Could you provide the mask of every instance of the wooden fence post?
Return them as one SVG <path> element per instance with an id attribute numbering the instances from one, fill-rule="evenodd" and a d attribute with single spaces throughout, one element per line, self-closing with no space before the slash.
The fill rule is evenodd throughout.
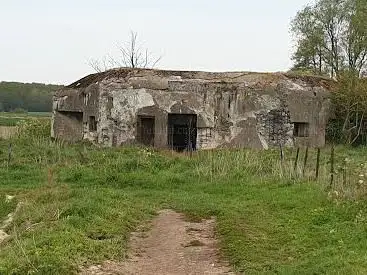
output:
<path id="1" fill-rule="evenodd" d="M 284 173 L 284 153 L 283 149 L 282 144 L 279 144 L 280 151 L 280 155 L 281 169 L 281 177 L 283 177 Z"/>
<path id="2" fill-rule="evenodd" d="M 333 144 L 331 148 L 330 165 L 330 189 L 333 186 L 334 182 L 334 165 L 335 157 L 334 146 Z"/>
<path id="3" fill-rule="evenodd" d="M 319 177 L 319 173 L 320 161 L 321 149 L 319 148 L 317 148 L 317 153 L 316 168 L 316 172 L 315 177 L 317 181 Z"/>
<path id="4" fill-rule="evenodd" d="M 309 149 L 307 145 L 304 158 L 304 163 L 303 167 L 302 176 L 306 175 L 305 174 L 306 167 L 308 158 L 308 151 Z"/>
<path id="5" fill-rule="evenodd" d="M 342 174 L 343 178 L 343 186 L 346 186 L 347 178 L 347 161 L 345 158 L 343 161 L 343 176 Z"/>
<path id="6" fill-rule="evenodd" d="M 10 143 L 8 149 L 8 158 L 7 163 L 8 167 L 9 167 L 12 157 L 12 143 Z"/>
<path id="7" fill-rule="evenodd" d="M 280 150 L 280 159 L 282 163 L 284 160 L 284 153 L 283 148 L 281 144 L 279 144 Z"/>
<path id="8" fill-rule="evenodd" d="M 300 149 L 301 148 L 297 147 L 296 156 L 294 163 L 294 169 L 293 169 L 295 174 L 296 174 L 298 163 Z"/>
<path id="9" fill-rule="evenodd" d="M 213 182 L 214 170 L 215 170 L 214 163 L 214 149 L 211 149 L 209 153 L 210 153 L 210 157 L 211 171 L 211 182 Z"/>

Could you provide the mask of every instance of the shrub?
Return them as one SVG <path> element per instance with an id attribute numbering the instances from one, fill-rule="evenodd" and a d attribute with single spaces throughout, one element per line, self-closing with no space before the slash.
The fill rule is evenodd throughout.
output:
<path id="1" fill-rule="evenodd" d="M 17 123 L 18 129 L 19 138 L 46 138 L 50 137 L 51 125 L 50 121 L 48 120 L 32 119 L 28 119 L 26 120 L 22 120 Z"/>

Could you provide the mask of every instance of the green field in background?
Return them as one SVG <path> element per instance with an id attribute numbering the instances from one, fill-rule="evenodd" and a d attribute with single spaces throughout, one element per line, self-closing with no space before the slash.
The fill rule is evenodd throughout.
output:
<path id="1" fill-rule="evenodd" d="M 0 112 L 0 126 L 16 126 L 16 125 L 20 120 L 36 118 L 39 119 L 43 119 L 50 118 L 52 114 L 51 112 L 37 112 L 19 113 Z"/>

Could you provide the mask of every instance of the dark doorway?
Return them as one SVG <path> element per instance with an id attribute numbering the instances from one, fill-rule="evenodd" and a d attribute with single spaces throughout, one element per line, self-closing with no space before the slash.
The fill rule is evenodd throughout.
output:
<path id="1" fill-rule="evenodd" d="M 154 117 L 146 116 L 138 116 L 137 138 L 138 142 L 144 145 L 149 146 L 154 146 L 155 123 L 155 119 Z"/>
<path id="2" fill-rule="evenodd" d="M 186 150 L 189 151 L 196 150 L 197 128 L 197 116 L 194 114 L 168 114 L 168 141 L 170 148 L 171 148 L 177 151 L 182 151 Z"/>

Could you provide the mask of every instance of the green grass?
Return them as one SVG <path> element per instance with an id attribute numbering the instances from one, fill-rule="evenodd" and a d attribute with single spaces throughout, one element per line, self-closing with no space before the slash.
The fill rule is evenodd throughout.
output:
<path id="1" fill-rule="evenodd" d="M 6 200 L 6 195 L 2 190 L 0 193 L 0 224 L 1 226 L 1 222 L 7 218 L 8 214 L 12 213 L 15 210 L 16 206 L 17 203 L 15 199 L 11 200 Z"/>
<path id="2" fill-rule="evenodd" d="M 15 126 L 20 122 L 25 120 L 34 119 L 48 119 L 51 117 L 51 113 L 45 112 L 36 112 L 20 113 L 0 112 L 0 126 Z"/>
<path id="3" fill-rule="evenodd" d="M 0 116 L 3 117 L 38 117 L 51 117 L 52 113 L 50 112 L 19 112 L 21 113 L 13 112 L 0 112 Z"/>
<path id="4" fill-rule="evenodd" d="M 34 117 L 51 117 L 52 115 L 52 113 L 50 112 L 28 112 L 28 115 Z"/>
<path id="5" fill-rule="evenodd" d="M 16 126 L 17 124 L 21 119 L 17 118 L 9 117 L 4 117 L 0 116 L 0 126 Z"/>
<path id="6" fill-rule="evenodd" d="M 363 197 L 331 197 L 325 189 L 327 185 L 328 150 L 323 151 L 320 183 L 312 181 L 314 154 L 310 151 L 309 164 L 305 178 L 295 179 L 292 173 L 294 151 L 286 151 L 286 168 L 280 172 L 277 151 L 256 152 L 245 150 L 220 150 L 213 152 L 201 152 L 190 157 L 169 152 L 159 152 L 138 148 L 101 149 L 87 145 L 72 145 L 40 139 L 14 140 L 14 154 L 11 166 L 7 166 L 7 142 L 0 140 L 0 200 L 5 194 L 14 195 L 23 204 L 9 232 L 13 237 L 0 247 L 0 274 L 64 274 L 77 273 L 79 266 L 110 260 L 121 260 L 125 255 L 129 233 L 154 215 L 158 209 L 171 208 L 184 213 L 195 220 L 215 215 L 217 219 L 217 232 L 223 257 L 229 260 L 236 271 L 252 274 L 363 274 L 367 272 L 367 204 Z M 367 149 L 350 149 L 339 147 L 337 151 L 338 163 L 346 156 L 351 157 L 351 170 L 360 173 L 358 164 L 364 160 Z M 0 202 L 0 218 L 13 208 L 3 210 Z"/>

